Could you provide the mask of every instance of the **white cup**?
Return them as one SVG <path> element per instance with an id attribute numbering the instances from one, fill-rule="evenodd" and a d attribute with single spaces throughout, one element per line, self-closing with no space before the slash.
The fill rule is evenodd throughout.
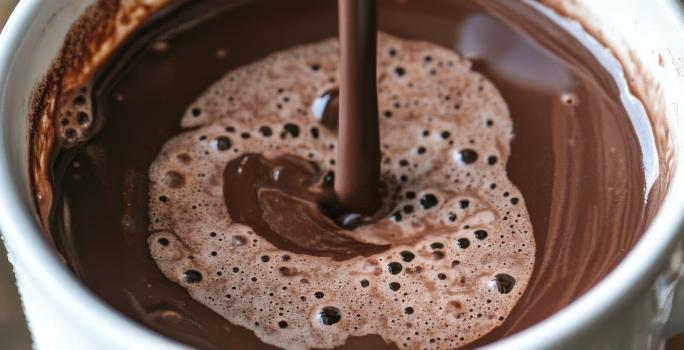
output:
<path id="1" fill-rule="evenodd" d="M 659 349 L 668 336 L 684 331 L 684 169 L 677 165 L 684 164 L 684 131 L 684 94 L 684 10 L 677 0 L 544 0 L 565 15 L 581 19 L 582 24 L 593 33 L 599 33 L 623 64 L 627 77 L 657 120 L 656 132 L 668 130 L 671 143 L 666 151 L 674 168 L 667 195 L 657 215 L 642 238 L 623 261 L 601 282 L 573 303 L 545 320 L 519 333 L 487 346 L 492 349 L 578 349 L 582 348 Z M 34 213 L 27 172 L 29 100 L 33 89 L 47 71 L 58 51 L 70 26 L 93 0 L 22 0 L 11 17 L 0 37 L 0 228 L 17 276 L 17 280 L 35 347 L 45 349 L 180 349 L 185 347 L 129 320 L 91 293 L 68 271 L 41 235 Z"/>

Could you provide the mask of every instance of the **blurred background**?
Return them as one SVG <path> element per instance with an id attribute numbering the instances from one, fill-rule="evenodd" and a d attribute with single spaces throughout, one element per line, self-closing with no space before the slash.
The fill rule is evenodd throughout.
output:
<path id="1" fill-rule="evenodd" d="M 0 244 L 0 350 L 11 350 L 30 349 L 31 345 L 30 339 L 15 286 L 12 270 L 7 260 L 7 256 L 3 244 Z M 18 0 L 0 0 L 0 28 L 2 28 L 9 14 Z"/>
<path id="2" fill-rule="evenodd" d="M 17 292 L 11 266 L 7 260 L 7 256 L 4 249 L 4 245 L 0 244 L 0 350 L 16 350 L 31 349 L 31 344 L 30 337 L 26 327 L 25 319 L 22 312 L 21 305 Z M 0 0 L 0 28 L 2 28 L 9 14 L 19 0 Z M 671 341 L 666 348 L 666 350 L 680 350 L 684 349 L 684 334 Z"/>

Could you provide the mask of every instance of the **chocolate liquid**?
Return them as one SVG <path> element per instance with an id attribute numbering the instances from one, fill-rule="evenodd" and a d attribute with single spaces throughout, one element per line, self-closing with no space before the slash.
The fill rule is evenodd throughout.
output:
<path id="1" fill-rule="evenodd" d="M 498 1 L 458 2 L 425 0 L 404 2 L 380 1 L 380 30 L 403 37 L 427 40 L 452 48 L 474 61 L 475 67 L 497 85 L 510 108 L 516 134 L 507 174 L 524 194 L 534 227 L 537 243 L 537 270 L 526 292 L 504 325 L 483 339 L 482 343 L 519 331 L 562 308 L 600 280 L 625 255 L 643 231 L 648 215 L 649 173 L 643 169 L 653 143 L 649 137 L 639 139 L 636 134 L 650 135 L 650 130 L 635 130 L 635 125 L 645 125 L 643 112 L 621 103 L 621 91 L 611 75 L 584 46 L 552 22 L 521 3 Z M 62 201 L 56 204 L 52 228 L 58 248 L 85 284 L 126 315 L 173 338 L 204 348 L 267 348 L 250 333 L 233 326 L 207 308 L 189 298 L 184 290 L 161 275 L 146 249 L 147 182 L 145 174 L 163 142 L 180 132 L 178 117 L 201 91 L 231 68 L 259 59 L 270 52 L 336 35 L 336 7 L 333 1 L 263 1 L 251 3 L 206 0 L 184 4 L 140 32 L 94 82 L 95 121 L 103 125 L 97 135 L 79 150 L 59 153 L 55 165 L 55 184 L 62 192 Z M 350 340 L 346 348 L 385 348 L 376 336 Z M 153 39 L 163 39 L 170 47 L 162 56 L 151 46 Z"/>
<path id="2" fill-rule="evenodd" d="M 339 0 L 338 7 L 340 46 L 340 92 L 338 137 L 340 141 L 337 159 L 337 180 L 335 184 L 336 204 L 352 212 L 371 215 L 380 207 L 379 189 L 380 169 L 380 146 L 378 122 L 378 104 L 376 80 L 377 10 L 376 0 Z"/>

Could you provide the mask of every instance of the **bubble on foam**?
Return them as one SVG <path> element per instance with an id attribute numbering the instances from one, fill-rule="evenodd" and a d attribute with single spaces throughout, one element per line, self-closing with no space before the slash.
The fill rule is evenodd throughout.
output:
<path id="1" fill-rule="evenodd" d="M 333 39 L 280 52 L 230 72 L 193 102 L 181 120 L 182 127 L 194 128 L 167 141 L 149 171 L 150 237 L 147 241 L 153 258 L 166 277 L 187 289 L 191 296 L 233 323 L 250 329 L 264 342 L 290 349 L 331 348 L 342 345 L 349 337 L 376 334 L 404 349 L 445 349 L 466 345 L 501 324 L 525 290 L 533 268 L 535 244 L 523 197 L 505 175 L 512 137 L 512 124 L 506 104 L 494 86 L 470 68 L 470 62 L 436 45 L 379 35 L 378 80 L 382 148 L 382 174 L 387 198 L 393 209 L 386 218 L 348 232 L 351 237 L 367 243 L 392 244 L 384 253 L 342 261 L 281 251 L 247 226 L 232 222 L 224 204 L 223 171 L 227 163 L 245 153 L 260 153 L 269 158 L 289 153 L 318 163 L 330 186 L 334 180 L 336 130 L 318 123 L 325 111 L 317 99 L 336 88 L 338 43 Z"/>
<path id="2" fill-rule="evenodd" d="M 90 90 L 90 86 L 83 86 L 77 89 L 60 100 L 62 114 L 57 120 L 57 128 L 59 140 L 66 147 L 70 147 L 84 143 L 92 133 L 93 126 Z"/>

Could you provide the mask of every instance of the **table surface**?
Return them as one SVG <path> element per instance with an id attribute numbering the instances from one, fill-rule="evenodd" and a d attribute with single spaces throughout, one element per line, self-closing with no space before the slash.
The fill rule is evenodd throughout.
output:
<path id="1" fill-rule="evenodd" d="M 0 349 L 7 350 L 11 350 L 30 349 L 30 337 L 26 327 L 26 322 L 23 315 L 19 299 L 15 285 L 11 265 L 8 263 L 3 245 L 0 243 Z M 9 13 L 18 0 L 0 0 L 0 28 L 3 25 Z M 666 350 L 673 350 L 684 349 L 684 334 L 669 342 Z"/>

